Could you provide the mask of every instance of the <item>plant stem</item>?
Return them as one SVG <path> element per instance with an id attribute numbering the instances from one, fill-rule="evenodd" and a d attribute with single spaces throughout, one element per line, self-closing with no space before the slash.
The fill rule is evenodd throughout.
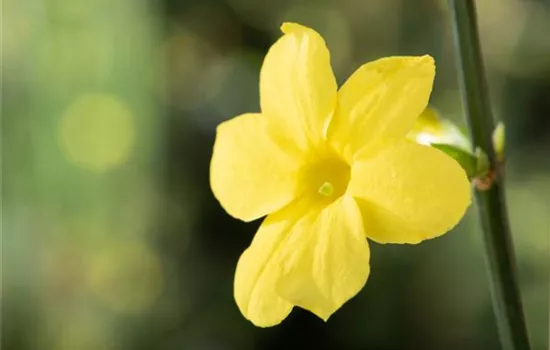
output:
<path id="1" fill-rule="evenodd" d="M 499 167 L 492 142 L 492 134 L 494 126 L 484 72 L 479 40 L 474 0 L 450 0 L 450 6 L 453 19 L 453 24 L 459 80 L 471 138 L 474 148 L 479 147 L 488 155 L 492 170 L 497 173 L 490 189 L 483 191 L 476 189 L 476 199 L 484 233 L 487 262 L 493 302 L 501 343 L 504 349 L 517 350 L 531 350 L 516 274 L 516 266 L 507 213 L 504 191 L 502 171 L 498 171 Z"/>

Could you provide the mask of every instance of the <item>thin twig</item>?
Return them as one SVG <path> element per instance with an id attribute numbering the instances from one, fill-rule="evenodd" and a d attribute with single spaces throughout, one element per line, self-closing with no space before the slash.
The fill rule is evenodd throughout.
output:
<path id="1" fill-rule="evenodd" d="M 516 350 L 531 350 L 516 274 L 516 265 L 507 214 L 502 172 L 499 172 L 490 187 L 483 191 L 476 189 L 476 199 L 484 233 L 488 270 L 494 309 L 502 345 L 505 349 Z M 495 128 L 489 101 L 479 40 L 474 0 L 450 0 L 450 7 L 452 12 L 459 80 L 470 133 L 474 147 L 480 147 L 488 156 L 493 171 L 499 169 L 492 141 L 492 133 Z"/>

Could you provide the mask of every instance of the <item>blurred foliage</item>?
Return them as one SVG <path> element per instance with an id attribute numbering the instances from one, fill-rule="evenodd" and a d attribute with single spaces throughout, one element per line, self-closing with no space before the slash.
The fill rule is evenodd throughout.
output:
<path id="1" fill-rule="evenodd" d="M 279 328 L 256 329 L 241 316 L 231 296 L 234 265 L 260 223 L 244 224 L 228 217 L 213 198 L 208 185 L 208 167 L 216 124 L 239 113 L 258 110 L 258 77 L 263 55 L 279 35 L 278 28 L 284 19 L 316 27 L 328 41 L 337 78 L 340 83 L 361 63 L 381 56 L 430 53 L 436 58 L 438 71 L 431 103 L 444 117 L 465 126 L 455 73 L 449 14 L 445 0 L 317 0 L 269 1 L 247 0 L 4 0 L 2 18 L 2 317 L 2 346 L 10 350 L 63 349 L 304 349 L 499 349 L 484 266 L 482 243 L 475 207 L 454 232 L 419 246 L 372 246 L 373 272 L 365 289 L 326 323 L 298 309 Z M 550 40 L 550 6 L 547 1 L 478 0 L 481 34 L 493 104 L 499 118 L 506 122 L 507 184 L 509 206 L 529 329 L 536 350 L 547 348 L 549 303 L 548 277 L 550 178 Z"/>

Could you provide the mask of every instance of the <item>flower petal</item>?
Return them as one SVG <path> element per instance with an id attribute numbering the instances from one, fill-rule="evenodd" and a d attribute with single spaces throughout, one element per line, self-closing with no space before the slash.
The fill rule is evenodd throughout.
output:
<path id="1" fill-rule="evenodd" d="M 351 195 L 361 198 L 358 202 L 361 208 L 367 236 L 380 243 L 416 243 L 439 236 L 450 230 L 460 221 L 471 202 L 471 188 L 465 172 L 456 161 L 439 150 L 407 141 L 403 141 L 394 147 L 379 153 L 376 157 L 354 164 L 348 189 Z"/>
<path id="2" fill-rule="evenodd" d="M 360 211 L 352 197 L 344 196 L 319 212 L 312 211 L 293 231 L 282 249 L 280 261 L 282 268 L 282 274 L 277 285 L 279 295 L 294 304 L 311 311 L 319 317 L 326 320 L 347 301 L 358 293 L 366 283 L 370 270 L 369 260 L 370 254 L 368 243 L 365 237 Z"/>
<path id="3" fill-rule="evenodd" d="M 326 130 L 336 104 L 336 98 L 337 84 L 330 65 L 330 54 L 322 37 L 312 29 L 293 23 L 284 23 L 281 29 L 285 34 L 273 45 L 265 57 L 260 76 L 260 100 L 262 113 L 286 120 L 292 127 L 297 141 L 302 147 L 309 142 L 316 144 L 324 138 Z"/>
<path id="4" fill-rule="evenodd" d="M 338 106 L 330 126 L 328 136 L 336 148 L 350 161 L 358 152 L 372 154 L 380 150 L 382 146 L 404 137 L 412 128 L 416 119 L 424 110 L 428 104 L 435 73 L 434 59 L 428 55 L 420 57 L 395 57 L 383 58 L 363 65 L 351 76 L 338 92 Z"/>
<path id="5" fill-rule="evenodd" d="M 244 316 L 257 326 L 266 327 L 278 324 L 290 313 L 293 305 L 276 294 L 275 285 L 280 275 L 280 250 L 284 246 L 291 231 L 303 221 L 302 215 L 303 211 L 293 204 L 279 212 L 269 215 L 261 225 L 250 246 L 241 256 L 237 265 L 234 284 L 234 294 L 237 305 Z"/>
<path id="6" fill-rule="evenodd" d="M 299 193 L 297 179 L 300 167 L 300 157 L 296 152 L 295 147 L 285 136 L 286 132 L 276 119 L 258 114 L 245 114 L 218 125 L 210 168 L 210 182 L 214 194 L 228 214 L 245 221 L 250 221 L 276 211 L 291 202 Z"/>

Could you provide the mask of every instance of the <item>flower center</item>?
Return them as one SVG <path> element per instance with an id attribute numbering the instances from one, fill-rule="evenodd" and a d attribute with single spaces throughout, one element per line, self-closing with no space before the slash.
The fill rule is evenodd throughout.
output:
<path id="1" fill-rule="evenodd" d="M 319 200 L 327 200 L 331 202 L 338 198 L 345 193 L 350 179 L 350 168 L 348 164 L 336 156 L 330 155 L 330 156 L 322 158 L 312 164 L 308 168 L 305 181 L 307 182 L 310 194 L 314 196 Z"/>
<path id="2" fill-rule="evenodd" d="M 324 182 L 321 186 L 318 191 L 321 195 L 329 197 L 330 196 L 334 193 L 334 186 L 329 182 Z"/>

